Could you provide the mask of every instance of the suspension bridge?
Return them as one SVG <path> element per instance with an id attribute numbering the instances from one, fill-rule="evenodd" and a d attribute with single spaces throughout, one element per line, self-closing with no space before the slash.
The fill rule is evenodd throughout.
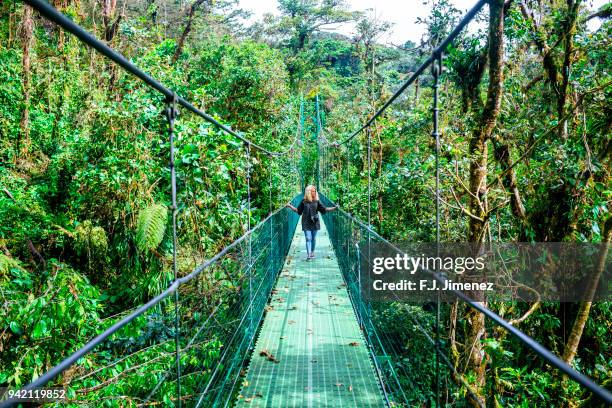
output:
<path id="1" fill-rule="evenodd" d="M 356 218 L 341 209 L 325 215 L 314 262 L 305 262 L 304 236 L 297 227 L 299 216 L 285 208 L 273 211 L 257 225 L 251 226 L 250 165 L 247 170 L 249 231 L 187 275 L 179 276 L 177 265 L 177 188 L 174 161 L 174 127 L 179 107 L 189 111 L 241 141 L 249 164 L 253 149 L 273 160 L 295 159 L 298 137 L 283 151 L 268 150 L 225 125 L 176 94 L 43 0 L 24 0 L 40 14 L 72 34 L 165 97 L 170 159 L 174 279 L 168 288 L 128 314 L 114 321 L 108 328 L 23 388 L 25 392 L 47 386 L 64 387 L 69 390 L 63 404 L 80 406 L 299 407 L 383 407 L 483 405 L 450 361 L 449 350 L 440 333 L 441 301 L 430 308 L 398 301 L 389 306 L 363 296 L 360 248 L 375 243 L 394 246 L 372 229 L 369 209 L 367 222 Z M 433 78 L 432 120 L 436 159 L 439 155 L 440 139 L 438 128 L 438 88 L 444 50 L 488 2 L 479 0 L 421 66 L 364 125 L 341 142 L 332 143 L 325 139 L 317 104 L 317 128 L 319 156 L 316 179 L 324 181 L 329 168 L 325 151 L 348 145 L 360 132 L 366 132 L 368 141 L 367 162 L 371 165 L 370 125 L 429 67 Z M 527 347 L 534 358 L 538 358 L 585 389 L 602 405 L 612 404 L 612 395 L 494 312 L 460 292 L 453 292 L 456 297 Z M 391 338 L 384 330 L 391 307 L 398 317 L 410 322 L 411 331 L 400 338 Z M 417 355 L 405 355 L 406 345 L 418 337 L 428 345 Z M 304 180 L 296 171 L 296 191 L 303 189 Z M 439 242 L 439 194 L 436 190 L 437 229 Z M 320 199 L 327 206 L 335 205 L 323 194 Z M 149 336 L 158 327 L 165 328 L 159 336 Z M 303 198 L 297 191 L 292 203 L 296 205 Z M 2 408 L 15 405 L 15 401 L 0 402 Z M 139 381 L 119 382 L 137 374 Z M 444 276 L 431 272 L 433 277 L 443 283 Z M 143 345 L 134 340 L 149 334 Z M 372 193 L 369 179 L 367 201 Z"/>

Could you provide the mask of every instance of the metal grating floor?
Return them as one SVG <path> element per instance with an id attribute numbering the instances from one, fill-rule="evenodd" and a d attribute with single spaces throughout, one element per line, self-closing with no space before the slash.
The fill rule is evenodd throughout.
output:
<path id="1" fill-rule="evenodd" d="M 298 407 L 384 407 L 385 404 L 376 373 L 360 330 L 326 230 L 323 225 L 316 238 L 316 259 L 307 262 L 303 232 L 298 228 L 284 266 L 267 309 L 266 315 L 235 407 L 277 407 L 281 408 Z"/>

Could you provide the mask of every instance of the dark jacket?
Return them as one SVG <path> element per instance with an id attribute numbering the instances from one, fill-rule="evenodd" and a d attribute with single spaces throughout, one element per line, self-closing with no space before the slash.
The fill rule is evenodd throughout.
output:
<path id="1" fill-rule="evenodd" d="M 321 227 L 318 212 L 325 214 L 326 208 L 319 201 L 315 201 L 309 202 L 305 200 L 301 200 L 303 201 L 298 205 L 297 209 L 297 213 L 302 216 L 302 229 L 311 231 L 314 230 L 320 230 Z"/>

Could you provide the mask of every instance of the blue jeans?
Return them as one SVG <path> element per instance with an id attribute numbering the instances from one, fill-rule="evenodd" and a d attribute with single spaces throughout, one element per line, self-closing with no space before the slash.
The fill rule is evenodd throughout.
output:
<path id="1" fill-rule="evenodd" d="M 304 230 L 305 237 L 306 241 L 306 246 L 307 254 L 310 255 L 314 252 L 315 248 L 316 238 L 317 230 Z"/>

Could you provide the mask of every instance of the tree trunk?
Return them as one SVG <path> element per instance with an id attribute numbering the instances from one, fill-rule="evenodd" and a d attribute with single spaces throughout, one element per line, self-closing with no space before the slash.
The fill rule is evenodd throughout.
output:
<path id="1" fill-rule="evenodd" d="M 564 41 L 565 45 L 563 65 L 561 71 L 561 82 L 559 88 L 559 96 L 557 106 L 559 120 L 565 117 L 567 101 L 569 80 L 572 61 L 572 55 L 574 48 L 574 37 L 576 30 L 576 23 L 578 16 L 578 8 L 580 4 L 580 0 L 567 0 L 568 8 L 565 24 Z M 561 138 L 567 138 L 568 134 L 568 126 L 567 124 L 568 118 L 563 119 L 563 126 L 560 126 L 559 130 Z"/>
<path id="2" fill-rule="evenodd" d="M 121 15 L 115 19 L 116 9 L 116 0 L 103 0 L 102 10 L 103 10 L 104 37 L 107 42 L 112 41 L 118 29 L 119 24 L 121 19 Z"/>
<path id="3" fill-rule="evenodd" d="M 10 49 L 13 41 L 14 36 L 13 35 L 13 31 L 15 15 L 15 10 L 16 2 L 11 2 L 9 6 L 8 15 L 8 30 L 7 49 Z"/>
<path id="4" fill-rule="evenodd" d="M 495 156 L 496 159 L 500 165 L 503 176 L 502 177 L 502 183 L 509 192 L 511 196 L 511 201 L 510 201 L 512 212 L 521 222 L 525 222 L 526 218 L 525 208 L 524 208 L 521 197 L 516 180 L 514 168 L 510 168 L 511 165 L 510 160 L 510 148 L 507 144 L 496 138 L 493 141 Z"/>
<path id="5" fill-rule="evenodd" d="M 585 300 L 579 303 L 579 309 L 570 334 L 564 349 L 563 355 L 563 359 L 566 363 L 571 364 L 575 356 L 587 321 L 598 284 L 606 264 L 608 249 L 612 234 L 612 217 L 609 217 L 605 223 L 604 229 L 604 233 L 600 250 L 598 256 L 597 271 L 592 277 L 585 292 Z"/>
<path id="6" fill-rule="evenodd" d="M 172 58 L 172 64 L 175 64 L 178 60 L 182 52 L 187 37 L 191 30 L 193 20 L 195 13 L 199 7 L 203 4 L 205 0 L 195 0 L 189 8 L 187 16 L 187 22 L 177 43 L 177 47 L 174 54 Z M 210 2 L 213 0 L 206 0 Z"/>
<path id="7" fill-rule="evenodd" d="M 503 29 L 504 25 L 502 0 L 494 0 L 489 3 L 490 11 L 489 37 L 488 41 L 489 47 L 489 82 L 486 103 L 478 124 L 470 142 L 470 154 L 472 161 L 470 168 L 470 191 L 474 194 L 470 194 L 470 212 L 477 217 L 470 217 L 469 231 L 468 238 L 469 242 L 482 242 L 484 236 L 486 212 L 484 205 L 484 199 L 486 195 L 487 157 L 487 142 L 490 137 L 495 126 L 500 111 L 501 103 L 503 79 Z"/>
<path id="8" fill-rule="evenodd" d="M 459 302 L 457 298 L 451 305 L 449 321 L 449 337 L 451 356 L 453 364 L 455 368 L 458 366 L 459 351 L 458 350 L 456 341 L 457 325 L 457 318 L 458 316 Z"/>
<path id="9" fill-rule="evenodd" d="M 559 90 L 558 88 L 560 80 L 557 66 L 547 42 L 547 36 L 545 31 L 537 22 L 532 12 L 528 8 L 525 2 L 521 0 L 520 7 L 523 16 L 532 26 L 534 42 L 540 51 L 543 59 L 543 66 L 553 90 L 558 95 Z"/>
<path id="10" fill-rule="evenodd" d="M 547 35 L 545 29 L 537 23 L 536 19 L 533 14 L 528 8 L 525 2 L 521 0 L 520 7 L 521 11 L 525 19 L 531 24 L 533 33 L 534 41 L 539 50 L 542 57 L 544 70 L 550 83 L 556 98 L 557 104 L 557 114 L 560 119 L 565 116 L 565 109 L 567 98 L 570 72 L 572 60 L 573 46 L 573 38 L 575 34 L 580 0 L 567 0 L 567 12 L 565 20 L 563 23 L 563 30 L 560 35 L 565 45 L 563 66 L 559 67 L 555 59 L 552 51 L 559 42 L 550 47 L 547 42 Z M 563 125 L 559 127 L 559 136 L 563 138 L 567 138 L 567 124 L 565 120 Z"/>
<path id="11" fill-rule="evenodd" d="M 484 201 L 486 193 L 487 165 L 488 160 L 487 141 L 479 131 L 470 140 L 469 148 L 472 159 L 470 166 L 470 174 L 469 187 L 471 192 L 469 204 L 469 211 L 472 216 L 469 219 L 468 242 L 477 243 L 484 241 L 486 211 Z"/>
<path id="12" fill-rule="evenodd" d="M 468 241 L 477 244 L 484 242 L 486 230 L 487 210 L 485 204 L 486 200 L 487 160 L 487 142 L 490 138 L 500 112 L 503 80 L 503 57 L 504 43 L 503 38 L 504 16 L 504 0 L 491 0 L 489 4 L 490 14 L 488 40 L 489 80 L 486 103 L 480 117 L 479 122 L 470 141 L 470 156 L 472 160 L 470 167 L 470 199 L 469 208 L 472 215 L 469 220 Z M 467 370 L 473 374 L 474 382 L 472 386 L 475 397 L 470 397 L 470 403 L 475 406 L 486 406 L 486 399 L 484 394 L 486 360 L 482 346 L 482 339 L 486 334 L 485 319 L 484 315 L 470 307 L 466 315 L 468 327 L 464 351 L 467 358 Z M 486 305 L 486 299 L 480 295 L 473 300 Z M 475 246 L 478 253 L 480 244 Z"/>
<path id="13" fill-rule="evenodd" d="M 57 45 L 58 50 L 63 51 L 64 46 L 65 38 L 64 30 L 59 26 L 53 27 L 55 28 L 53 29 L 57 31 L 58 37 L 58 47 Z M 67 6 L 66 2 L 63 0 L 53 0 L 52 4 L 55 8 L 61 12 L 63 12 L 63 11 Z"/>
<path id="14" fill-rule="evenodd" d="M 26 154 L 31 143 L 30 139 L 29 120 L 31 97 L 31 57 L 30 52 L 33 40 L 33 9 L 28 5 L 24 5 L 23 13 L 23 17 L 21 29 L 22 49 L 22 77 L 23 99 L 23 105 L 20 123 L 20 134 L 17 143 L 18 154 Z M 21 145 L 23 140 L 23 147 Z"/>

